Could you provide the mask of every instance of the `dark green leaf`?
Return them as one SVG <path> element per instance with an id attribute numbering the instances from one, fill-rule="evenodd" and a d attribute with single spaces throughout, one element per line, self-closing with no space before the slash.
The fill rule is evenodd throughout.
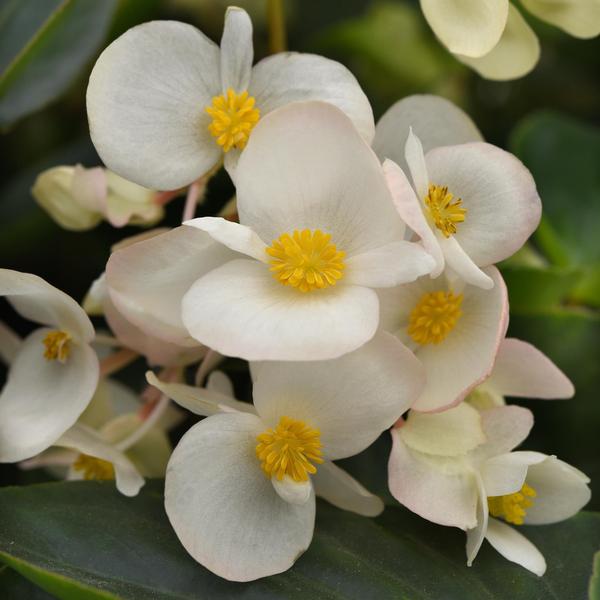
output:
<path id="1" fill-rule="evenodd" d="M 139 496 L 132 499 L 118 495 L 112 482 L 80 482 L 45 484 L 0 490 L 0 558 L 10 566 L 60 598 L 123 598 L 184 599 L 188 598 L 229 599 L 243 596 L 244 600 L 297 598 L 344 599 L 388 598 L 421 599 L 510 598 L 514 600 L 538 598 L 584 598 L 590 578 L 592 559 L 600 534 L 600 514 L 586 513 L 554 526 L 521 528 L 545 555 L 550 568 L 542 579 L 509 562 L 485 545 L 472 569 L 465 566 L 464 533 L 454 529 L 435 526 L 398 507 L 388 507 L 382 516 L 374 520 L 347 513 L 320 502 L 314 541 L 309 549 L 287 573 L 246 584 L 236 584 L 219 579 L 195 563 L 181 548 L 164 515 L 161 482 L 148 483 Z M 565 539 L 574 541 L 565 553 Z"/>
<path id="2" fill-rule="evenodd" d="M 593 563 L 593 571 L 592 576 L 590 580 L 589 591 L 589 600 L 600 600 L 600 551 L 595 553 Z"/>
<path id="3" fill-rule="evenodd" d="M 24 116 L 42 107 L 62 94 L 98 49 L 102 42 L 108 29 L 113 12 L 117 4 L 116 0 L 87 1 L 83 0 L 65 0 L 61 2 L 45 0 L 12 0 L 5 3 L 0 14 L 0 61 L 3 71 L 0 81 L 0 128 L 6 128 Z"/>
<path id="4" fill-rule="evenodd" d="M 5 566 L 0 567 L 0 590 L 3 600 L 52 600 L 52 597 L 40 588 L 36 586 L 17 572 Z"/>

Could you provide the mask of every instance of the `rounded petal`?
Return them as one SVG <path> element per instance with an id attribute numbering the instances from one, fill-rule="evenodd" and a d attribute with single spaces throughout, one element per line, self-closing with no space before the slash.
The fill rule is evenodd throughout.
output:
<path id="1" fill-rule="evenodd" d="M 201 217 L 184 222 L 184 226 L 194 227 L 209 234 L 212 238 L 236 252 L 244 254 L 262 262 L 268 262 L 267 247 L 254 231 L 248 227 L 225 219 L 220 217 Z"/>
<path id="2" fill-rule="evenodd" d="M 501 81 L 519 78 L 529 73 L 538 62 L 540 54 L 540 46 L 537 36 L 517 9 L 510 3 L 509 8 L 507 24 L 498 43 L 485 55 L 478 57 L 471 57 L 459 53 L 455 55 L 460 61 L 469 66 L 486 79 Z"/>
<path id="3" fill-rule="evenodd" d="M 378 516 L 384 509 L 384 503 L 379 497 L 371 493 L 345 471 L 331 462 L 327 461 L 318 467 L 316 474 L 312 475 L 311 479 L 315 490 L 315 494 L 337 507 L 363 516 L 372 517 Z"/>
<path id="4" fill-rule="evenodd" d="M 400 216 L 411 229 L 418 235 L 425 250 L 435 260 L 435 266 L 429 275 L 433 278 L 437 278 L 442 272 L 445 264 L 444 257 L 438 239 L 426 221 L 422 206 L 402 169 L 394 162 L 390 160 L 385 160 L 383 168 L 392 198 Z"/>
<path id="5" fill-rule="evenodd" d="M 388 466 L 389 486 L 392 495 L 403 505 L 420 516 L 438 524 L 466 529 L 476 527 L 476 516 L 477 492 L 474 474 L 460 462 L 452 459 L 430 456 L 411 450 L 402 440 L 401 429 L 393 428 L 392 433 L 393 444 Z"/>
<path id="6" fill-rule="evenodd" d="M 22 339 L 10 328 L 4 322 L 0 321 L 0 359 L 5 365 L 9 366 L 15 359 L 22 345 Z"/>
<path id="7" fill-rule="evenodd" d="M 287 52 L 273 55 L 262 60 L 255 65 L 252 71 L 249 93 L 256 98 L 257 106 L 263 115 L 292 102 L 316 100 L 326 102 L 337 107 L 347 115 L 366 142 L 371 144 L 374 134 L 374 120 L 370 103 L 353 74 L 340 63 L 320 56 L 309 54 Z"/>
<path id="8" fill-rule="evenodd" d="M 221 84 L 223 95 L 230 88 L 239 93 L 247 89 L 249 84 L 253 58 L 252 23 L 248 14 L 245 10 L 231 5 L 226 11 L 224 28 L 221 40 L 220 51 Z"/>
<path id="9" fill-rule="evenodd" d="M 514 528 L 496 519 L 490 518 L 485 536 L 489 543 L 505 558 L 510 561 L 520 565 L 539 576 L 543 576 L 546 570 L 546 563 L 544 557 L 536 547 L 523 535 Z"/>
<path id="10" fill-rule="evenodd" d="M 374 291 L 364 287 L 340 285 L 303 294 L 296 289 L 281 284 L 273 278 L 267 266 L 254 260 L 239 259 L 231 261 L 200 278 L 183 297 L 182 318 L 191 335 L 197 340 L 225 355 L 254 360 L 321 360 L 336 357 L 358 348 L 374 336 L 378 323 L 378 299 Z"/>
<path id="11" fill-rule="evenodd" d="M 405 145 L 411 128 L 421 142 L 424 152 L 440 146 L 455 145 L 471 142 L 483 141 L 483 137 L 470 117 L 460 108 L 445 98 L 433 95 L 424 94 L 408 96 L 392 105 L 377 122 L 373 147 L 380 160 L 391 159 L 407 174 L 408 166 L 405 159 Z"/>
<path id="12" fill-rule="evenodd" d="M 181 320 L 181 299 L 196 280 L 209 271 L 233 258 L 237 255 L 213 240 L 209 235 L 190 227 L 181 226 L 163 234 L 141 241 L 118 250 L 111 255 L 106 267 L 106 279 L 112 301 L 119 312 L 128 320 L 148 335 L 166 340 L 181 346 L 198 346 L 197 342 L 190 337 Z"/>
<path id="13" fill-rule="evenodd" d="M 67 332 L 80 342 L 89 342 L 95 337 L 93 325 L 83 309 L 68 295 L 51 285 L 41 278 L 35 275 L 7 269 L 0 269 L 0 296 L 4 296 L 18 313 L 25 318 L 38 323 L 63 330 Z"/>
<path id="14" fill-rule="evenodd" d="M 69 448 L 90 456 L 112 463 L 115 473 L 116 487 L 123 494 L 127 496 L 136 496 L 145 481 L 131 461 L 127 458 L 125 454 L 109 443 L 93 430 L 83 425 L 77 424 L 64 433 L 56 442 L 57 446 Z"/>
<path id="15" fill-rule="evenodd" d="M 310 478 L 305 481 L 296 482 L 293 479 L 286 475 L 280 482 L 275 476 L 270 479 L 277 494 L 285 501 L 292 504 L 302 505 L 311 500 L 314 502 L 314 497 L 312 484 Z"/>
<path id="16" fill-rule="evenodd" d="M 97 356 L 89 346 L 72 343 L 67 361 L 63 362 L 45 360 L 43 340 L 49 330 L 39 328 L 24 341 L 20 351 L 10 368 L 7 381 L 0 395 L 0 462 L 15 462 L 29 458 L 51 446 L 60 436 L 76 422 L 91 400 L 98 382 L 99 368 Z"/>
<path id="17" fill-rule="evenodd" d="M 288 569 L 309 545 L 313 534 L 315 507 L 314 496 L 302 505 L 287 503 L 276 493 L 269 478 L 265 477 L 255 453 L 256 437 L 265 427 L 257 416 L 246 414 L 228 414 L 209 417 L 191 428 L 180 441 L 170 460 L 165 481 L 165 508 L 170 521 L 182 544 L 195 560 L 221 577 L 235 581 L 248 581 L 282 572 Z"/>
<path id="18" fill-rule="evenodd" d="M 377 288 L 384 287 L 391 287 L 401 284 L 415 281 L 419 277 L 430 273 L 435 266 L 435 260 L 419 244 L 406 241 L 397 241 L 353 256 L 346 261 L 347 273 L 344 278 L 344 284 L 358 285 Z"/>
<path id="19" fill-rule="evenodd" d="M 547 459 L 546 455 L 536 452 L 521 451 L 517 452 L 510 452 L 492 457 L 483 463 L 481 470 L 481 474 L 485 490 L 487 496 L 501 496 L 514 493 L 520 490 L 525 482 L 528 470 L 531 465 L 539 463 Z"/>
<path id="20" fill-rule="evenodd" d="M 436 234 L 437 239 L 445 260 L 449 268 L 453 270 L 462 280 L 469 284 L 488 290 L 492 288 L 494 284 L 493 280 L 480 269 L 473 261 L 460 245 L 454 236 L 446 238 L 441 235 Z"/>
<path id="21" fill-rule="evenodd" d="M 583 473 L 553 456 L 549 456 L 544 461 L 530 466 L 527 475 L 527 484 L 534 488 L 537 494 L 531 507 L 527 509 L 525 524 L 548 524 L 564 520 L 574 515 L 586 505 L 590 499 L 591 492 L 588 486 L 589 478 Z"/>
<path id="22" fill-rule="evenodd" d="M 219 50 L 213 42 L 192 26 L 174 21 L 154 21 L 134 27 L 112 42 L 99 57 L 91 73 L 86 98 L 91 138 L 102 160 L 112 171 L 138 184 L 157 190 L 172 190 L 187 185 L 211 169 L 220 157 L 221 151 L 208 132 L 210 117 L 205 111 L 213 96 L 220 93 Z"/>
<path id="23" fill-rule="evenodd" d="M 464 223 L 460 223 L 453 238 L 477 266 L 487 266 L 510 256 L 520 248 L 538 225 L 541 214 L 541 203 L 533 178 L 525 166 L 514 156 L 492 145 L 483 143 L 472 143 L 434 149 L 427 154 L 426 159 L 430 181 L 435 184 L 445 186 L 456 198 L 460 198 L 467 212 Z"/>
<path id="24" fill-rule="evenodd" d="M 509 6 L 508 0 L 420 0 L 422 9 L 425 17 L 434 32 L 441 41 L 451 52 L 476 57 L 486 54 L 496 45 L 506 25 Z"/>
<path id="25" fill-rule="evenodd" d="M 571 35 L 580 38 L 591 38 L 600 34 L 600 3 L 596 0 L 521 0 L 524 7 L 538 18 L 562 29 Z"/>
<path id="26" fill-rule="evenodd" d="M 487 441 L 476 450 L 480 457 L 490 457 L 509 452 L 523 442 L 529 434 L 533 425 L 533 415 L 530 410 L 514 405 L 507 405 L 481 411 L 483 428 Z"/>
<path id="27" fill-rule="evenodd" d="M 466 286 L 463 291 L 462 313 L 454 328 L 440 344 L 420 345 L 415 349 L 415 353 L 424 366 L 427 374 L 427 382 L 423 393 L 413 406 L 415 410 L 426 412 L 436 412 L 458 404 L 476 386 L 488 377 L 492 369 L 498 347 L 505 334 L 507 325 L 508 303 L 506 287 L 496 267 L 487 267 L 484 272 L 494 280 L 494 287 L 488 291 L 472 286 Z M 445 284 L 439 280 L 425 279 L 405 287 L 418 285 L 423 292 L 446 289 Z M 405 314 L 410 312 L 415 306 L 414 302 L 403 307 Z M 407 290 L 403 295 L 407 298 L 414 297 L 414 290 Z M 409 323 L 406 319 L 404 327 Z"/>
<path id="28" fill-rule="evenodd" d="M 563 372 L 545 355 L 531 344 L 514 338 L 506 338 L 501 343 L 492 374 L 485 385 L 502 396 L 551 399 L 560 398 L 571 398 L 575 392 L 573 385 Z"/>
<path id="29" fill-rule="evenodd" d="M 334 106 L 320 102 L 292 103 L 267 115 L 257 124 L 238 164 L 236 173 L 237 205 L 241 223 L 250 227 L 267 245 L 282 234 L 305 229 L 320 230 L 331 235 L 334 244 L 349 257 L 404 238 L 405 227 L 395 209 L 378 159 L 353 126 L 347 116 Z"/>
<path id="30" fill-rule="evenodd" d="M 461 403 L 457 406 L 439 413 L 428 414 L 411 411 L 404 424 L 398 430 L 404 442 L 412 449 L 423 453 L 450 457 L 464 455 L 484 442 L 486 438 L 483 429 L 481 416 L 476 409 L 465 403 Z"/>
<path id="31" fill-rule="evenodd" d="M 268 426 L 275 427 L 283 416 L 303 421 L 309 426 L 319 430 L 323 454 L 329 461 L 354 455 L 366 448 L 386 429 L 390 427 L 410 406 L 421 390 L 424 382 L 421 366 L 412 353 L 392 336 L 382 332 L 358 350 L 335 360 L 296 363 L 268 362 L 261 365 L 254 383 L 254 401 L 257 412 Z"/>

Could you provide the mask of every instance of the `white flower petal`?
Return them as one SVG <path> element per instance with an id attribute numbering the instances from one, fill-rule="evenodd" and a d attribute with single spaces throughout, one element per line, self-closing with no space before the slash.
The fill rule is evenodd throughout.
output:
<path id="1" fill-rule="evenodd" d="M 405 159 L 405 145 L 411 128 L 421 142 L 425 153 L 436 147 L 460 144 L 477 141 L 483 141 L 483 137 L 471 119 L 462 109 L 443 97 L 426 94 L 405 97 L 391 106 L 377 122 L 373 148 L 382 162 L 386 159 L 391 159 L 407 174 L 408 166 Z"/>
<path id="2" fill-rule="evenodd" d="M 144 484 L 144 480 L 130 460 L 123 453 L 107 442 L 95 431 L 83 425 L 76 424 L 67 431 L 56 441 L 55 445 L 72 449 L 84 454 L 110 462 L 113 466 L 115 471 L 116 487 L 123 494 L 127 496 L 135 496 Z"/>
<path id="3" fill-rule="evenodd" d="M 523 535 L 514 528 L 496 519 L 490 518 L 485 536 L 489 543 L 505 558 L 510 561 L 518 564 L 541 577 L 546 572 L 546 563 L 544 557 L 536 547 Z"/>
<path id="4" fill-rule="evenodd" d="M 134 27 L 112 42 L 99 57 L 91 74 L 87 92 L 87 106 L 91 137 L 104 163 L 117 174 L 146 187 L 159 190 L 172 190 L 187 185 L 211 169 L 220 157 L 221 151 L 207 130 L 211 117 L 204 111 L 221 89 L 218 47 L 202 33 L 190 25 L 173 21 L 154 21 Z"/>
<path id="5" fill-rule="evenodd" d="M 422 206 L 402 169 L 394 162 L 386 159 L 383 165 L 384 174 L 394 202 L 400 216 L 406 223 L 420 238 L 424 248 L 432 257 L 436 264 L 430 275 L 433 279 L 437 277 L 442 273 L 445 264 L 444 257 L 438 239 L 426 221 Z"/>
<path id="6" fill-rule="evenodd" d="M 514 405 L 507 405 L 485 410 L 481 412 L 483 428 L 487 441 L 476 450 L 481 457 L 489 457 L 509 452 L 524 441 L 527 437 L 533 425 L 533 414 L 528 409 Z"/>
<path id="7" fill-rule="evenodd" d="M 69 296 L 35 275 L 7 269 L 0 269 L 0 296 L 4 296 L 19 314 L 29 320 L 65 331 L 81 342 L 88 342 L 92 340 L 95 334 L 93 326 L 83 309 Z"/>
<path id="8" fill-rule="evenodd" d="M 344 284 L 357 285 L 369 287 L 392 287 L 400 284 L 412 282 L 421 276 L 429 274 L 435 266 L 435 260 L 419 244 L 406 241 L 396 241 L 351 257 L 346 262 L 347 273 L 343 280 Z"/>
<path id="9" fill-rule="evenodd" d="M 333 244 L 348 257 L 404 238 L 405 227 L 395 209 L 378 159 L 353 126 L 347 116 L 334 106 L 320 102 L 292 103 L 262 118 L 253 131 L 248 144 L 241 156 L 236 173 L 237 203 L 241 223 L 250 226 L 267 245 L 282 234 L 305 229 L 318 229 L 331 235 Z"/>
<path id="10" fill-rule="evenodd" d="M 314 362 L 266 362 L 261 365 L 254 387 L 254 402 L 257 411 L 265 423 L 273 428 L 283 416 L 303 421 L 310 427 L 319 429 L 323 455 L 330 460 L 352 456 L 369 446 L 384 430 L 388 428 L 408 409 L 423 387 L 423 373 L 419 363 L 412 353 L 392 336 L 383 332 L 358 350 L 335 360 Z"/>
<path id="11" fill-rule="evenodd" d="M 498 394 L 505 396 L 551 399 L 558 398 L 569 398 L 573 396 L 575 391 L 572 383 L 558 367 L 546 356 L 539 350 L 529 343 L 513 338 L 506 338 L 501 343 L 492 374 L 485 384 Z"/>
<path id="12" fill-rule="evenodd" d="M 195 387 L 177 383 L 170 383 L 161 381 L 156 377 L 152 371 L 147 371 L 146 376 L 148 383 L 158 389 L 181 406 L 195 414 L 203 416 L 208 416 L 224 412 L 246 412 L 255 413 L 254 407 L 250 403 L 240 402 L 229 396 L 215 390 L 205 388 Z"/>
<path id="13" fill-rule="evenodd" d="M 266 252 L 267 246 L 251 228 L 225 219 L 220 217 L 201 217 L 184 222 L 184 226 L 194 227 L 209 234 L 212 238 L 236 252 L 244 254 L 262 262 L 268 262 L 268 256 Z"/>
<path id="14" fill-rule="evenodd" d="M 553 456 L 549 456 L 542 462 L 530 466 L 527 476 L 527 484 L 534 488 L 537 494 L 531 507 L 527 509 L 525 524 L 548 524 L 564 520 L 575 514 L 587 504 L 591 496 L 591 492 L 588 486 L 589 478 L 583 473 Z"/>
<path id="15" fill-rule="evenodd" d="M 248 14 L 245 10 L 231 5 L 226 12 L 223 32 L 220 47 L 221 53 L 220 58 L 221 80 L 223 95 L 230 88 L 239 93 L 246 90 L 249 84 L 253 58 L 252 23 Z"/>
<path id="16" fill-rule="evenodd" d="M 288 52 L 273 55 L 262 60 L 255 65 L 252 71 L 249 93 L 255 97 L 262 116 L 291 102 L 317 100 L 329 103 L 339 108 L 349 117 L 360 134 L 368 144 L 372 141 L 374 134 L 374 120 L 370 103 L 353 74 L 340 63 L 317 55 Z"/>
<path id="17" fill-rule="evenodd" d="M 302 505 L 306 503 L 311 499 L 314 503 L 313 487 L 310 478 L 305 481 L 296 482 L 288 476 L 286 474 L 280 482 L 276 477 L 272 477 L 271 481 L 276 492 L 285 501 L 297 505 Z"/>
<path id="18" fill-rule="evenodd" d="M 22 339 L 10 328 L 4 322 L 0 321 L 0 360 L 9 366 L 14 361 L 22 345 Z"/>
<path id="19" fill-rule="evenodd" d="M 501 496 L 513 493 L 519 491 L 525 481 L 529 466 L 543 461 L 548 457 L 540 453 L 536 452 L 519 451 L 521 452 L 511 452 L 492 457 L 483 463 L 481 470 L 481 474 L 484 486 L 487 496 Z"/>
<path id="20" fill-rule="evenodd" d="M 530 72 L 538 62 L 540 54 L 540 46 L 537 36 L 517 9 L 510 3 L 506 26 L 498 43 L 485 55 L 478 57 L 470 57 L 460 53 L 456 53 L 456 58 L 476 71 L 484 78 L 499 81 L 515 79 L 523 76 Z"/>
<path id="21" fill-rule="evenodd" d="M 494 284 L 493 280 L 480 269 L 473 261 L 460 245 L 454 236 L 446 238 L 442 235 L 436 234 L 437 239 L 445 260 L 449 267 L 456 272 L 459 277 L 467 283 L 488 290 L 492 288 Z"/>
<path id="22" fill-rule="evenodd" d="M 232 398 L 235 396 L 233 384 L 230 378 L 222 371 L 214 371 L 207 377 L 206 386 L 207 389 L 223 394 Z"/>
<path id="23" fill-rule="evenodd" d="M 165 485 L 165 507 L 170 521 L 182 544 L 195 560 L 221 577 L 235 581 L 248 581 L 287 570 L 310 543 L 313 532 L 315 508 L 314 496 L 302 506 L 283 501 L 275 491 L 269 478 L 265 477 L 255 453 L 256 438 L 265 428 L 257 416 L 246 414 L 228 414 L 209 417 L 191 428 L 180 441 L 169 462 Z"/>
<path id="24" fill-rule="evenodd" d="M 209 235 L 190 227 L 181 226 L 163 234 L 136 243 L 120 249 L 112 254 L 107 264 L 106 279 L 112 301 L 123 316 L 150 336 L 157 337 L 182 346 L 198 346 L 197 342 L 190 337 L 181 320 L 181 299 L 195 281 L 204 274 L 238 255 L 213 240 Z"/>
<path id="25" fill-rule="evenodd" d="M 422 9 L 426 19 L 436 35 L 451 52 L 475 57 L 485 55 L 496 45 L 506 25 L 508 13 L 508 0 L 420 0 Z"/>
<path id="26" fill-rule="evenodd" d="M 275 281 L 266 265 L 253 260 L 240 259 L 231 261 L 207 274 L 195 283 L 183 298 L 182 315 L 186 327 L 195 339 L 223 354 L 253 360 L 321 360 L 336 357 L 358 348 L 374 335 L 378 324 L 378 300 L 374 291 L 363 287 L 338 285 L 327 289 L 304 293 Z"/>
<path id="27" fill-rule="evenodd" d="M 489 515 L 488 504 L 485 490 L 483 487 L 483 483 L 478 473 L 475 475 L 477 494 L 477 523 L 476 527 L 467 530 L 466 555 L 467 553 L 467 565 L 471 566 L 477 555 L 485 537 L 488 527 Z"/>
<path id="28" fill-rule="evenodd" d="M 412 449 L 423 453 L 450 457 L 464 455 L 484 442 L 485 438 L 480 414 L 476 409 L 465 403 L 461 403 L 457 406 L 439 413 L 428 414 L 411 411 L 406 421 L 398 431 L 404 442 Z"/>
<path id="29" fill-rule="evenodd" d="M 453 237 L 477 266 L 487 266 L 510 256 L 520 248 L 538 225 L 541 213 L 541 204 L 533 178 L 525 166 L 514 156 L 492 145 L 483 143 L 473 143 L 434 149 L 427 154 L 426 161 L 431 183 L 446 186 L 455 198 L 460 198 L 467 212 L 464 223 L 458 224 L 457 232 Z"/>
<path id="30" fill-rule="evenodd" d="M 316 495 L 326 500 L 337 507 L 366 517 L 377 517 L 384 509 L 384 503 L 379 497 L 371 493 L 345 471 L 332 462 L 327 461 L 318 466 L 317 473 L 311 477 Z"/>
<path id="31" fill-rule="evenodd" d="M 400 503 L 423 518 L 442 525 L 453 526 L 463 529 L 473 528 L 476 524 L 476 514 L 477 494 L 474 473 L 465 465 L 459 461 L 426 455 L 412 450 L 404 443 L 399 428 L 393 428 L 392 433 L 393 445 L 388 465 L 389 487 L 392 494 Z"/>
<path id="32" fill-rule="evenodd" d="M 523 6 L 530 12 L 539 18 L 562 29 L 571 35 L 580 38 L 591 38 L 600 34 L 600 3 L 596 0 L 522 0 Z"/>
<path id="33" fill-rule="evenodd" d="M 417 196 L 422 203 L 428 192 L 430 178 L 428 172 L 423 147 L 419 138 L 413 132 L 411 127 L 409 131 L 405 146 L 404 154 L 405 160 L 408 166 Z"/>
<path id="34" fill-rule="evenodd" d="M 0 395 L 0 462 L 15 462 L 29 458 L 51 446 L 64 432 L 75 423 L 90 401 L 98 384 L 99 368 L 97 356 L 89 346 L 71 343 L 69 356 L 64 363 L 45 359 L 43 340 L 50 330 L 40 328 L 25 339 L 19 352 L 10 368 L 7 381 Z"/>

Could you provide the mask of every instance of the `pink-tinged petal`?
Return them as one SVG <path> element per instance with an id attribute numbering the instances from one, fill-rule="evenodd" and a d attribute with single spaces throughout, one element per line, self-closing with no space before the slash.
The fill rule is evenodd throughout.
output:
<path id="1" fill-rule="evenodd" d="M 501 343 L 492 374 L 485 384 L 502 396 L 507 396 L 548 399 L 571 398 L 575 392 L 573 384 L 566 376 L 546 355 L 529 343 L 513 338 L 506 338 Z"/>
<path id="2" fill-rule="evenodd" d="M 482 267 L 499 262 L 515 253 L 537 227 L 541 214 L 541 202 L 533 179 L 529 171 L 515 156 L 490 144 L 478 142 L 437 148 L 427 153 L 426 160 L 430 183 L 446 187 L 455 198 L 460 198 L 467 212 L 464 222 L 458 224 L 454 239 L 477 266 Z"/>
<path id="3" fill-rule="evenodd" d="M 118 311 L 128 320 L 147 334 L 183 346 L 198 346 L 197 342 L 190 337 L 181 320 L 181 302 L 184 295 L 196 280 L 206 273 L 238 255 L 216 242 L 207 234 L 191 227 L 182 226 L 163 234 L 129 245 L 114 252 L 107 263 L 106 279 L 111 299 Z"/>
<path id="4" fill-rule="evenodd" d="M 486 290 L 491 289 L 494 284 L 492 279 L 483 270 L 478 267 L 462 248 L 455 237 L 446 238 L 441 235 L 436 235 L 438 242 L 447 264 L 453 270 L 466 282 Z"/>
<path id="5" fill-rule="evenodd" d="M 416 193 L 420 202 L 423 202 L 428 192 L 430 180 L 422 144 L 419 138 L 413 132 L 410 128 L 405 147 L 405 159 L 409 169 Z"/>
<path id="6" fill-rule="evenodd" d="M 442 525 L 459 527 L 464 530 L 475 527 L 477 523 L 476 518 L 477 490 L 474 472 L 452 459 L 429 456 L 412 450 L 404 443 L 399 429 L 395 428 L 391 431 L 393 444 L 388 465 L 388 482 L 391 493 L 400 503 L 423 518 Z"/>
<path id="7" fill-rule="evenodd" d="M 230 87 L 239 94 L 247 89 L 249 84 L 253 58 L 252 23 L 248 14 L 245 10 L 231 5 L 226 12 L 223 32 L 220 47 L 220 63 L 222 90 L 224 95 Z"/>
<path id="8" fill-rule="evenodd" d="M 191 335 L 197 340 L 225 355 L 239 357 L 249 360 L 323 360 L 337 357 L 356 349 L 372 338 L 377 329 L 379 317 L 379 304 L 376 293 L 372 289 L 349 285 L 337 285 L 326 289 L 303 293 L 290 286 L 284 286 L 273 278 L 268 266 L 255 260 L 240 259 L 231 261 L 215 269 L 197 281 L 184 296 L 182 304 L 182 318 Z"/>
<path id="9" fill-rule="evenodd" d="M 536 547 L 523 535 L 513 527 L 496 519 L 490 518 L 485 538 L 505 559 L 518 564 L 539 576 L 543 576 L 546 570 L 546 563 L 544 557 Z"/>
<path id="10" fill-rule="evenodd" d="M 476 526 L 467 530 L 466 552 L 467 556 L 467 565 L 471 567 L 480 549 L 486 534 L 488 528 L 489 514 L 487 498 L 481 478 L 478 473 L 474 476 L 476 481 L 475 485 L 477 497 L 476 522 Z"/>
<path id="11" fill-rule="evenodd" d="M 433 258 L 435 262 L 435 267 L 429 275 L 433 278 L 438 277 L 444 269 L 444 257 L 437 238 L 427 222 L 423 210 L 422 206 L 402 169 L 394 162 L 386 159 L 383 165 L 384 174 L 394 202 L 400 216 L 405 222 L 419 237 L 424 248 Z"/>
<path id="12" fill-rule="evenodd" d="M 528 409 L 514 405 L 507 405 L 485 410 L 481 412 L 483 428 L 487 441 L 476 450 L 481 457 L 490 457 L 511 451 L 526 439 L 533 426 L 533 414 Z"/>
<path id="13" fill-rule="evenodd" d="M 468 285 L 463 289 L 462 314 L 454 328 L 440 344 L 419 345 L 415 349 L 415 353 L 426 369 L 427 382 L 424 392 L 414 405 L 413 409 L 424 412 L 435 412 L 454 406 L 464 399 L 468 393 L 487 378 L 491 372 L 500 342 L 505 337 L 508 315 L 508 301 L 506 287 L 496 267 L 487 267 L 484 272 L 494 281 L 494 288 L 487 290 Z M 420 280 L 421 289 L 427 291 L 446 289 L 447 284 L 436 278 L 436 280 Z"/>
<path id="14" fill-rule="evenodd" d="M 170 521 L 181 543 L 194 559 L 220 577 L 234 581 L 249 581 L 282 572 L 290 568 L 298 557 L 309 546 L 313 533 L 315 510 L 314 494 L 303 504 L 292 504 L 283 500 L 276 492 L 270 480 L 262 471 L 255 450 L 257 442 L 256 438 L 266 427 L 256 415 L 233 413 L 208 417 L 190 429 L 183 437 L 174 451 L 168 466 L 165 484 L 165 508 Z"/>

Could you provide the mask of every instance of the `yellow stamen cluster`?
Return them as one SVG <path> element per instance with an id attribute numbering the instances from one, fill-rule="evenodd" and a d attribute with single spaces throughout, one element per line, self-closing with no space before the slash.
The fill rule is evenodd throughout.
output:
<path id="1" fill-rule="evenodd" d="M 256 454 L 261 463 L 261 468 L 268 477 L 275 477 L 280 481 L 287 475 L 295 481 L 300 482 L 308 480 L 308 474 L 314 474 L 317 470 L 313 463 L 321 464 L 323 460 L 322 456 L 319 430 L 311 428 L 302 421 L 283 416 L 276 427 L 268 430 L 257 436 Z"/>
<path id="2" fill-rule="evenodd" d="M 519 491 L 508 495 L 488 497 L 488 506 L 490 514 L 495 517 L 502 517 L 506 522 L 518 525 L 522 525 L 526 514 L 526 509 L 532 506 L 534 502 L 533 500 L 537 495 L 535 489 L 525 483 Z"/>
<path id="3" fill-rule="evenodd" d="M 77 459 L 73 464 L 74 470 L 82 472 L 84 480 L 109 480 L 115 478 L 115 472 L 112 463 L 101 459 L 84 454 L 80 454 Z"/>
<path id="4" fill-rule="evenodd" d="M 292 235 L 287 233 L 283 234 L 276 240 L 266 250 L 270 257 L 271 270 L 275 279 L 284 285 L 292 286 L 303 292 L 326 288 L 334 285 L 343 277 L 345 253 L 337 250 L 336 245 L 330 242 L 332 236 L 317 230 L 313 231 L 305 229 L 301 231 L 295 230 Z"/>
<path id="5" fill-rule="evenodd" d="M 44 356 L 47 360 L 57 360 L 61 363 L 65 363 L 70 354 L 71 336 L 65 331 L 56 330 L 50 332 L 44 337 L 43 342 L 45 347 Z"/>
<path id="6" fill-rule="evenodd" d="M 448 192 L 448 188 L 432 184 L 430 183 L 428 193 L 424 200 L 430 217 L 434 224 L 442 233 L 447 238 L 456 233 L 457 229 L 456 224 L 465 221 L 467 211 L 462 206 L 462 201 L 460 198 L 453 202 L 454 196 Z"/>
<path id="7" fill-rule="evenodd" d="M 245 91 L 239 94 L 229 88 L 225 95 L 213 97 L 211 106 L 206 107 L 206 112 L 213 118 L 208 130 L 216 140 L 217 144 L 221 146 L 224 152 L 228 152 L 232 148 L 243 149 L 247 143 L 251 131 L 260 118 L 260 111 L 255 106 L 255 99 Z"/>
<path id="8" fill-rule="evenodd" d="M 409 319 L 408 332 L 412 339 L 419 344 L 423 345 L 432 343 L 437 344 L 441 343 L 455 327 L 457 322 L 462 315 L 461 306 L 463 298 L 462 294 L 454 295 L 452 291 L 438 291 L 424 294 L 411 312 Z"/>

